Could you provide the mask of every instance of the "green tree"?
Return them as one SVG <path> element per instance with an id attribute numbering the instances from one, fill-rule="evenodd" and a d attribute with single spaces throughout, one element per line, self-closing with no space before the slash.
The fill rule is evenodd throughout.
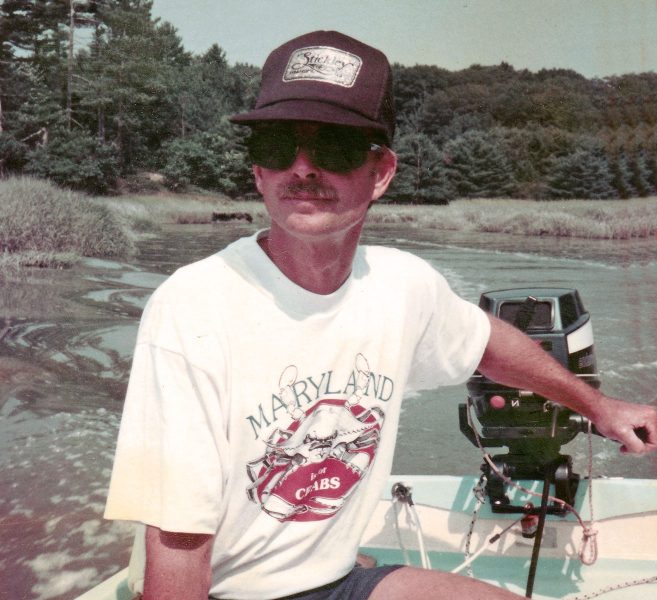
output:
<path id="1" fill-rule="evenodd" d="M 467 82 L 458 85 L 452 86 L 446 90 L 448 101 L 454 113 L 461 115 L 471 113 L 479 113 L 483 114 L 490 113 L 491 89 L 482 83 Z"/>
<path id="2" fill-rule="evenodd" d="M 560 157 L 556 157 L 552 160 L 547 179 L 550 197 L 558 199 L 570 199 L 574 198 L 593 199 L 608 199 L 615 198 L 619 195 L 612 185 L 613 178 L 607 158 L 602 151 L 584 147 L 580 147 L 572 153 Z"/>
<path id="3" fill-rule="evenodd" d="M 443 161 L 442 154 L 426 134 L 412 132 L 400 136 L 396 144 L 396 150 L 398 157 L 398 171 L 396 176 L 393 180 L 387 195 L 391 200 L 415 203 L 446 204 L 454 197 L 455 191 L 448 177 Z"/>
<path id="4" fill-rule="evenodd" d="M 61 76 L 63 72 L 66 47 L 64 42 L 65 34 L 60 26 L 65 21 L 66 7 L 62 2 L 44 1 L 37 2 L 26 0 L 3 0 L 0 10 L 0 72 L 2 76 L 2 84 L 0 90 L 3 129 L 7 128 L 19 138 L 29 135 L 34 131 L 18 131 L 30 119 L 25 117 L 28 105 L 39 107 L 34 96 L 48 97 L 48 107 L 61 105 L 63 89 Z M 13 111 L 22 111 L 21 117 L 17 118 Z M 47 125 L 44 123 L 37 123 L 36 130 Z"/>
<path id="5" fill-rule="evenodd" d="M 116 157 L 111 146 L 100 143 L 97 139 L 85 132 L 75 129 L 71 131 L 64 129 L 53 132 L 52 138 L 48 143 L 39 145 L 27 153 L 26 173 L 51 180 L 64 187 L 97 194 L 103 194 L 111 191 L 118 173 Z"/>
<path id="6" fill-rule="evenodd" d="M 59 88 L 63 91 L 62 82 L 60 78 L 67 50 L 65 26 L 68 22 L 68 2 L 53 0 L 3 0 L 0 24 L 0 35 L 4 44 L 8 45 L 15 51 L 14 55 L 19 61 L 33 65 L 50 86 Z"/>
<path id="7" fill-rule="evenodd" d="M 236 112 L 244 111 L 252 108 L 255 106 L 261 79 L 261 72 L 260 68 L 244 63 L 236 63 L 232 68 L 233 77 L 232 81 L 234 88 L 233 95 L 238 101 Z"/>
<path id="8" fill-rule="evenodd" d="M 499 128 L 494 131 L 503 138 L 502 144 L 504 149 L 504 153 L 511 163 L 517 184 L 514 195 L 521 198 L 543 199 L 549 196 L 547 182 L 547 174 L 551 168 L 553 159 L 567 155 L 575 151 L 579 146 L 593 147 L 600 143 L 596 139 L 589 136 L 574 134 L 554 126 L 543 127 L 533 124 L 522 128 Z"/>
<path id="9" fill-rule="evenodd" d="M 643 149 L 641 149 L 630 155 L 628 160 L 629 180 L 630 185 L 636 190 L 636 195 L 640 197 L 645 197 L 655 194 L 655 183 L 650 162 L 650 153 Z M 654 152 L 651 160 L 654 160 Z"/>
<path id="10" fill-rule="evenodd" d="M 33 65 L 24 65 L 22 69 L 26 94 L 22 102 L 12 114 L 11 129 L 18 138 L 32 145 L 36 143 L 47 143 L 52 131 L 65 123 L 65 113 L 61 95 L 57 90 L 52 90 L 43 76 Z"/>
<path id="11" fill-rule="evenodd" d="M 608 158 L 611 177 L 611 184 L 620 198 L 625 199 L 637 196 L 636 188 L 631 183 L 632 174 L 630 170 L 627 153 L 623 150 L 609 154 Z"/>
<path id="12" fill-rule="evenodd" d="M 193 58 L 190 64 L 174 73 L 169 87 L 174 98 L 179 119 L 176 135 L 183 137 L 198 132 L 216 130 L 224 116 L 237 112 L 243 108 L 244 99 L 241 94 L 246 90 L 238 73 L 228 65 L 224 50 L 215 44 L 202 56 Z"/>
<path id="13" fill-rule="evenodd" d="M 601 115 L 601 122 L 612 127 L 617 127 L 624 125 L 635 127 L 647 124 L 654 125 L 657 121 L 657 73 L 650 73 L 632 74 L 606 78 L 604 82 L 604 93 L 597 95 L 598 108 Z"/>
<path id="14" fill-rule="evenodd" d="M 184 138 L 178 138 L 166 143 L 162 150 L 163 171 L 168 185 L 176 191 L 191 185 L 220 191 L 230 196 L 250 193 L 254 191 L 251 173 L 243 140 L 244 132 L 240 127 L 233 125 L 224 118 L 214 132 L 200 132 Z"/>
<path id="15" fill-rule="evenodd" d="M 516 186 L 512 165 L 505 153 L 502 139 L 498 132 L 488 132 L 471 130 L 444 145 L 445 160 L 451 182 L 455 187 L 459 196 L 466 197 L 507 197 L 513 195 Z"/>
<path id="16" fill-rule="evenodd" d="M 490 114 L 477 112 L 470 112 L 472 113 L 458 114 L 446 125 L 437 129 L 431 136 L 432 140 L 439 146 L 443 145 L 447 142 L 454 139 L 471 130 L 487 131 L 493 127 L 494 123 Z"/>
<path id="17" fill-rule="evenodd" d="M 513 82 L 502 90 L 498 91 L 491 100 L 491 113 L 495 121 L 502 126 L 512 128 L 521 128 L 526 126 L 534 120 L 534 102 L 531 95 L 536 86 L 531 81 L 519 80 Z"/>
<path id="18" fill-rule="evenodd" d="M 189 65 L 190 55 L 183 50 L 180 39 L 169 24 L 158 25 L 151 17 L 151 2 L 136 0 L 107 0 L 98 10 L 98 18 L 102 24 L 97 33 L 91 51 L 82 57 L 80 83 L 78 91 L 81 103 L 96 113 L 99 137 L 111 141 L 116 147 L 121 171 L 127 172 L 140 165 L 153 164 L 153 157 L 164 140 L 176 134 L 177 114 L 171 81 L 176 79 L 172 74 Z"/>
<path id="19" fill-rule="evenodd" d="M 645 162 L 649 185 L 650 185 L 650 194 L 657 194 L 657 146 L 651 147 L 645 149 Z"/>
<path id="20" fill-rule="evenodd" d="M 21 170 L 26 161 L 26 154 L 28 150 L 27 146 L 19 141 L 12 135 L 3 131 L 0 135 L 0 179 L 5 178 L 10 172 L 16 172 Z"/>
<path id="21" fill-rule="evenodd" d="M 423 103 L 416 108 L 416 126 L 415 130 L 426 134 L 433 138 L 437 135 L 456 118 L 460 116 L 455 112 L 455 108 L 449 95 L 444 90 L 440 90 L 429 95 L 425 96 Z"/>
<path id="22" fill-rule="evenodd" d="M 392 67 L 393 75 L 393 90 L 398 117 L 402 117 L 423 105 L 425 98 L 447 87 L 450 83 L 451 75 L 447 70 L 432 65 L 417 65 L 408 67 L 393 63 Z"/>

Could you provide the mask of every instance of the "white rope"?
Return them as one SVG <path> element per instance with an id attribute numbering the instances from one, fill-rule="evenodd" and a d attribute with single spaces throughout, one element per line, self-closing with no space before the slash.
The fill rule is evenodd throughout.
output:
<path id="1" fill-rule="evenodd" d="M 399 516 L 398 503 L 401 502 L 405 505 L 408 513 L 411 526 L 415 529 L 417 537 L 421 564 L 423 568 L 428 569 L 432 568 L 429 556 L 427 552 L 420 520 L 409 493 L 408 497 L 396 496 L 393 491 L 393 504 L 395 516 L 395 526 L 397 538 L 404 557 L 405 564 L 412 567 L 409 554 L 403 543 L 399 521 Z"/>
<path id="2" fill-rule="evenodd" d="M 454 574 L 458 573 L 465 568 L 470 566 L 488 547 L 488 543 L 484 543 L 475 553 L 469 554 L 465 561 L 451 571 Z"/>
<path id="3" fill-rule="evenodd" d="M 429 557 L 428 553 L 426 549 L 423 532 L 421 526 L 420 520 L 414 505 L 408 504 L 407 506 L 415 522 L 417 530 L 418 543 L 419 547 L 421 563 L 423 568 L 428 569 L 432 568 Z"/>
<path id="4" fill-rule="evenodd" d="M 589 566 L 594 564 L 598 558 L 597 533 L 595 526 L 593 506 L 593 459 L 592 436 L 592 425 L 589 420 L 587 433 L 588 439 L 588 478 L 589 482 L 588 493 L 589 513 L 590 519 L 587 525 L 583 529 L 581 545 L 577 555 L 582 563 Z"/>
<path id="5" fill-rule="evenodd" d="M 395 515 L 395 529 L 399 545 L 403 555 L 405 564 L 407 566 L 411 566 L 410 556 L 404 544 L 401 536 L 401 532 L 399 524 L 399 518 L 398 499 L 393 495 L 392 503 Z"/>
<path id="6" fill-rule="evenodd" d="M 480 509 L 485 503 L 485 485 L 486 477 L 482 474 L 478 483 L 472 490 L 477 502 L 473 510 L 471 521 L 468 530 L 464 551 L 464 558 L 467 561 L 471 555 L 470 548 L 472 537 Z M 470 563 L 468 566 L 467 576 L 474 579 L 474 573 Z"/>
<path id="7" fill-rule="evenodd" d="M 611 585 L 595 592 L 592 592 L 584 595 L 568 597 L 567 600 L 589 600 L 614 591 L 636 586 L 657 583 L 657 576 L 647 578 L 634 580 L 615 585 Z"/>
<path id="8" fill-rule="evenodd" d="M 512 528 L 516 526 L 521 521 L 523 517 L 521 517 L 513 522 L 509 525 L 493 534 L 482 547 L 469 557 L 460 565 L 451 571 L 451 573 L 457 573 L 469 565 L 480 555 L 487 549 L 487 545 L 493 544 L 499 540 L 504 535 L 510 532 Z"/>

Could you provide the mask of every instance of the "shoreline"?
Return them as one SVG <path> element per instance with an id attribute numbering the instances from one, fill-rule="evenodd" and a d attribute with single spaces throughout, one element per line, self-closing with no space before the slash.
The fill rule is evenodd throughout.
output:
<path id="1" fill-rule="evenodd" d="M 447 205 L 412 205 L 381 202 L 372 205 L 368 217 L 368 225 L 403 225 L 411 229 L 500 234 L 526 237 L 573 238 L 588 240 L 624 240 L 656 238 L 657 232 L 657 197 L 622 200 L 576 200 L 542 201 L 518 199 L 458 199 Z M 44 232 L 54 227 L 47 214 L 39 215 L 22 228 L 15 208 L 0 203 L 0 213 L 7 212 L 15 223 L 13 232 L 15 248 L 0 252 L 0 277 L 13 277 L 27 268 L 68 269 L 84 257 L 117 258 L 131 259 L 135 251 L 135 242 L 158 233 L 163 226 L 216 223 L 219 228 L 223 222 L 245 219 L 259 227 L 266 227 L 268 219 L 263 203 L 257 199 L 231 199 L 218 194 L 140 194 L 110 197 L 83 197 L 77 208 L 88 223 L 101 210 L 120 224 L 107 234 L 109 240 L 121 226 L 124 245 L 105 244 L 112 249 L 110 254 L 104 253 L 102 242 L 90 251 L 71 243 L 70 247 L 49 248 L 46 242 L 35 248 L 35 239 L 47 237 L 38 235 L 41 227 Z M 0 250 L 3 246 L 2 230 L 0 226 Z M 59 241 L 62 236 L 52 236 Z"/>
<path id="2" fill-rule="evenodd" d="M 622 240 L 654 237 L 657 231 L 657 196 L 624 200 L 578 200 L 540 201 L 521 199 L 458 199 L 447 205 L 396 204 L 384 202 L 375 203 L 369 211 L 368 224 L 405 224 L 413 227 L 452 231 L 495 233 L 532 236 L 571 237 L 576 238 Z M 131 219 L 150 224 L 151 229 L 163 224 L 209 224 L 213 222 L 212 212 L 228 214 L 249 215 L 254 223 L 265 224 L 268 219 L 263 203 L 258 200 L 231 200 L 221 196 L 136 196 L 103 199 L 111 207 Z"/>
<path id="3" fill-rule="evenodd" d="M 447 206 L 423 207 L 392 206 L 385 204 L 373 207 L 372 216 L 376 222 L 408 223 L 414 227 L 478 233 L 496 233 L 535 237 L 563 237 L 606 240 L 624 240 L 654 237 L 657 231 L 657 197 L 639 199 L 605 201 L 591 200 L 542 201 L 515 199 L 472 199 L 454 201 Z"/>

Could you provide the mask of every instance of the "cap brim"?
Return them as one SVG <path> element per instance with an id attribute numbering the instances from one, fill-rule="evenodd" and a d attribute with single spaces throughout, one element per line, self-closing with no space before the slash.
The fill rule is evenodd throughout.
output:
<path id="1" fill-rule="evenodd" d="M 310 121 L 322 123 L 335 124 L 372 129 L 383 132 L 389 141 L 390 136 L 388 131 L 379 123 L 360 114 L 349 111 L 339 106 L 324 102 L 309 100 L 287 100 L 252 110 L 248 112 L 231 116 L 230 121 L 240 124 L 249 125 L 261 121 L 283 120 Z"/>

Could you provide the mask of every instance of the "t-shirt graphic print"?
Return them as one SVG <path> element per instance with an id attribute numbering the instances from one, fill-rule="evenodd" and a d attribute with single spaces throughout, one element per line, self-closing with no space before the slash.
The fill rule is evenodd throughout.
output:
<path id="1" fill-rule="evenodd" d="M 368 470 L 376 454 L 385 415 L 379 407 L 366 408 L 361 405 L 371 374 L 367 359 L 359 353 L 355 360 L 355 384 L 353 392 L 345 398 L 327 397 L 321 398 L 305 411 L 298 407 L 293 387 L 299 373 L 293 364 L 285 368 L 279 380 L 281 398 L 292 421 L 285 429 L 276 428 L 265 442 L 266 447 L 263 455 L 247 464 L 247 473 L 251 482 L 247 489 L 249 499 L 259 505 L 263 511 L 280 521 L 315 521 L 329 518 L 339 511 Z"/>

